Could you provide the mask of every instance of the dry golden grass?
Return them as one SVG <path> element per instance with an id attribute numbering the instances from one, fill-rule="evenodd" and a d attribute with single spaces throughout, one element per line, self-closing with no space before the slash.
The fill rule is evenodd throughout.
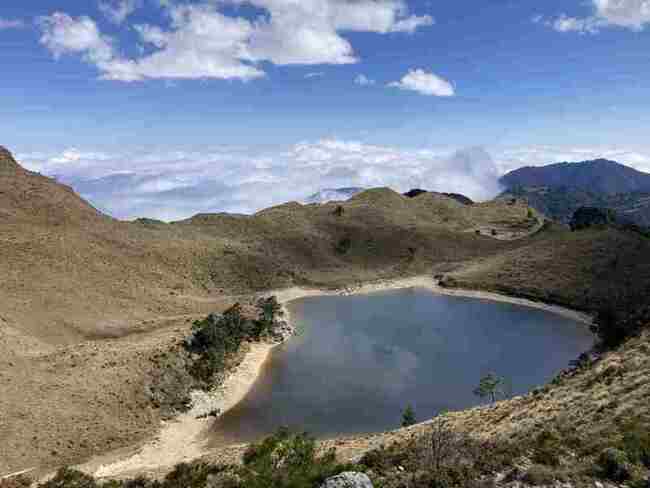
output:
<path id="1" fill-rule="evenodd" d="M 468 207 L 441 195 L 425 194 L 411 200 L 388 189 L 369 190 L 342 204 L 343 213 L 336 212 L 338 203 L 305 206 L 291 203 L 264 210 L 253 216 L 201 215 L 171 225 L 152 221 L 120 222 L 99 213 L 70 189 L 52 180 L 21 169 L 6 152 L 0 151 L 0 403 L 1 473 L 71 462 L 141 440 L 154 429 L 161 415 L 145 403 L 143 391 L 148 380 L 152 357 L 172 347 L 189 326 L 186 319 L 223 307 L 237 299 L 249 300 L 253 292 L 295 285 L 337 287 L 361 281 L 454 271 L 454 276 L 468 286 L 520 294 L 583 308 L 604 296 L 604 283 L 633 278 L 636 289 L 650 284 L 650 272 L 645 265 L 633 266 L 635 260 L 649 255 L 645 240 L 617 231 L 592 231 L 576 234 L 551 228 L 513 241 L 498 240 L 488 234 L 523 236 L 536 229 L 536 219 L 532 219 L 525 204 L 497 201 Z M 468 426 L 481 417 L 467 412 Z M 621 263 L 616 275 L 611 275 L 611 262 Z"/>

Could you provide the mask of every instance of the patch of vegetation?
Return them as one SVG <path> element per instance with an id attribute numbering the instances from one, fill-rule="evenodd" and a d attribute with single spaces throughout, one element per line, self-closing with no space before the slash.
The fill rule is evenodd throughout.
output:
<path id="1" fill-rule="evenodd" d="M 504 442 L 496 443 L 480 441 L 452 429 L 447 417 L 442 415 L 433 419 L 425 432 L 404 443 L 381 447 L 365 454 L 359 464 L 369 469 L 373 476 L 377 486 L 388 488 L 414 488 L 435 487 L 446 488 L 471 486 L 487 476 L 491 476 L 509 466 L 521 453 L 516 446 Z"/>
<path id="2" fill-rule="evenodd" d="M 613 301 L 607 303 L 599 309 L 594 322 L 591 328 L 592 332 L 598 336 L 600 348 L 604 350 L 611 350 L 615 349 L 625 342 L 629 338 L 637 336 L 642 330 L 650 315 L 650 311 L 647 307 L 643 307 L 635 309 L 630 309 L 626 307 L 620 307 L 617 302 Z"/>
<path id="3" fill-rule="evenodd" d="M 408 405 L 402 413 L 401 424 L 402 427 L 407 427 L 413 425 L 417 423 L 415 412 L 412 406 Z"/>
<path id="4" fill-rule="evenodd" d="M 622 437 L 619 448 L 625 452 L 632 463 L 644 466 L 646 468 L 650 469 L 650 428 L 637 418 L 626 423 L 621 427 Z"/>
<path id="5" fill-rule="evenodd" d="M 556 433 L 551 430 L 546 429 L 536 436 L 534 443 L 534 452 L 532 459 L 536 464 L 545 466 L 558 467 L 561 463 L 561 456 L 567 453 L 563 447 L 563 440 Z"/>
<path id="6" fill-rule="evenodd" d="M 98 485 L 95 479 L 91 476 L 77 470 L 67 467 L 65 467 L 60 469 L 53 478 L 44 483 L 39 485 L 39 488 L 96 488 Z"/>
<path id="7" fill-rule="evenodd" d="M 631 464 L 626 452 L 615 448 L 607 448 L 601 452 L 597 460 L 597 465 L 600 470 L 601 477 L 617 482 L 622 482 L 631 478 Z"/>
<path id="8" fill-rule="evenodd" d="M 312 488 L 319 485 L 326 479 L 354 467 L 337 463 L 333 450 L 318 456 L 315 440 L 305 433 L 295 434 L 286 429 L 280 429 L 277 433 L 256 444 L 251 445 L 244 454 L 243 465 L 220 465 L 201 462 L 181 463 L 161 481 L 140 477 L 123 481 L 109 480 L 100 485 L 93 477 L 69 468 L 61 468 L 53 479 L 38 486 L 41 488 L 128 488 Z"/>
<path id="9" fill-rule="evenodd" d="M 228 362 L 239 350 L 242 343 L 246 341 L 259 341 L 265 338 L 274 338 L 277 334 L 278 318 L 283 315 L 282 308 L 275 297 L 261 298 L 256 305 L 258 312 L 258 319 L 252 320 L 243 316 L 241 304 L 235 304 L 221 315 L 213 314 L 193 324 L 192 334 L 185 342 L 185 347 L 194 357 L 190 367 L 190 374 L 204 384 L 211 384 L 217 375 L 223 373 L 227 366 Z"/>
<path id="10" fill-rule="evenodd" d="M 529 485 L 536 486 L 552 486 L 556 480 L 556 473 L 552 468 L 542 465 L 532 465 L 525 473 L 522 478 L 523 482 Z"/>
<path id="11" fill-rule="evenodd" d="M 339 240 L 335 247 L 335 250 L 337 254 L 342 255 L 347 254 L 347 253 L 351 247 L 352 243 L 351 239 L 348 237 L 346 237 L 340 240 Z"/>
<path id="12" fill-rule="evenodd" d="M 18 475 L 3 479 L 0 479 L 0 488 L 28 488 L 33 484 L 32 479 L 25 475 Z"/>
<path id="13" fill-rule="evenodd" d="M 267 438 L 260 443 L 251 445 L 244 455 L 243 461 L 244 465 L 240 473 L 243 482 L 241 486 L 252 488 L 264 488 L 268 487 L 287 488 L 311 488 L 320 484 L 327 478 L 345 471 L 348 467 L 340 464 L 336 461 L 335 452 L 332 450 L 321 456 L 317 456 L 315 440 L 305 433 L 293 434 L 287 429 L 283 428 L 274 435 Z"/>
<path id="14" fill-rule="evenodd" d="M 497 399 L 507 397 L 506 388 L 507 384 L 505 379 L 493 373 L 489 373 L 481 379 L 477 388 L 472 392 L 477 396 L 483 399 L 488 398 L 493 404 Z"/>

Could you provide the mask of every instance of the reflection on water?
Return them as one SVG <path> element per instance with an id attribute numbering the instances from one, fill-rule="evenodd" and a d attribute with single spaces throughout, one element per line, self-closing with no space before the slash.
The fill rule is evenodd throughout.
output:
<path id="1" fill-rule="evenodd" d="M 411 403 L 420 419 L 428 418 L 443 410 L 465 408 L 480 403 L 472 392 L 482 375 L 493 372 L 506 377 L 514 394 L 523 393 L 549 380 L 572 359 L 591 347 L 594 339 L 586 326 L 548 312 L 515 305 L 467 298 L 435 295 L 426 290 L 410 289 L 355 296 L 331 296 L 304 298 L 290 304 L 291 315 L 304 333 L 275 349 L 266 369 L 251 392 L 241 403 L 215 423 L 213 438 L 220 443 L 256 440 L 284 425 L 305 430 L 320 437 L 381 431 L 398 427 L 402 408 Z"/>

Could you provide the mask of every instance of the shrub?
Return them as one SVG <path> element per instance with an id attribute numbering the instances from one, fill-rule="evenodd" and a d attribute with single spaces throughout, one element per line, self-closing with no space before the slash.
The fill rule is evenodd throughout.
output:
<path id="1" fill-rule="evenodd" d="M 243 341 L 256 341 L 265 336 L 274 334 L 277 323 L 277 318 L 283 316 L 282 308 L 274 296 L 258 300 L 257 305 L 259 320 L 249 320 L 243 316 L 241 305 L 237 303 L 220 315 L 212 314 L 202 320 L 194 322 L 191 335 L 185 342 L 185 347 L 190 353 L 198 355 L 198 359 L 194 360 L 189 369 L 192 376 L 200 381 L 208 384 L 212 382 L 216 375 L 224 371 L 228 358 L 237 353 Z"/>
<path id="2" fill-rule="evenodd" d="M 623 426 L 622 431 L 623 435 L 620 447 L 628 456 L 630 462 L 642 465 L 650 469 L 650 429 L 642 424 L 639 420 L 634 420 Z"/>
<path id="3" fill-rule="evenodd" d="M 617 482 L 622 482 L 628 480 L 631 474 L 630 469 L 630 461 L 626 453 L 621 450 L 613 448 L 607 448 L 601 452 L 597 460 L 597 465 L 600 471 L 601 476 L 610 480 Z"/>
<path id="4" fill-rule="evenodd" d="M 345 237 L 338 242 L 335 248 L 336 253 L 342 255 L 347 253 L 351 247 L 352 243 L 351 239 L 347 237 Z"/>
<path id="5" fill-rule="evenodd" d="M 546 485 L 553 485 L 556 479 L 553 469 L 549 468 L 548 466 L 538 465 L 533 465 L 525 472 L 522 478 L 523 482 L 529 485 L 537 486 Z"/>
<path id="6" fill-rule="evenodd" d="M 243 459 L 244 467 L 241 474 L 242 478 L 242 486 L 249 488 L 311 488 L 320 484 L 327 478 L 345 471 L 347 467 L 337 464 L 333 449 L 319 458 L 316 454 L 315 440 L 305 433 L 293 434 L 286 428 L 282 428 L 276 434 L 265 439 L 259 443 L 251 445 L 245 453 Z"/>
<path id="7" fill-rule="evenodd" d="M 489 398 L 492 403 L 496 401 L 498 397 L 506 398 L 506 382 L 504 378 L 493 373 L 489 373 L 480 380 L 478 387 L 472 392 L 481 398 Z"/>
<path id="8" fill-rule="evenodd" d="M 592 332 L 598 336 L 601 348 L 608 350 L 614 349 L 619 346 L 629 338 L 638 334 L 641 329 L 640 322 L 635 314 L 629 314 L 625 309 L 619 310 L 614 302 L 605 305 L 598 310 L 595 322 L 591 327 Z"/>
<path id="9" fill-rule="evenodd" d="M 39 488 L 97 488 L 97 483 L 93 477 L 82 472 L 68 467 L 64 467 L 59 469 L 54 477 L 48 481 L 39 485 Z"/>
<path id="10" fill-rule="evenodd" d="M 534 445 L 534 453 L 532 457 L 533 462 L 537 464 L 556 467 L 560 465 L 561 461 L 561 457 L 564 452 L 563 443 L 561 439 L 553 432 L 549 430 L 544 430 L 535 438 Z"/>
<path id="11" fill-rule="evenodd" d="M 402 414 L 401 425 L 403 427 L 408 427 L 417 423 L 415 412 L 412 406 L 408 405 L 404 410 Z"/>

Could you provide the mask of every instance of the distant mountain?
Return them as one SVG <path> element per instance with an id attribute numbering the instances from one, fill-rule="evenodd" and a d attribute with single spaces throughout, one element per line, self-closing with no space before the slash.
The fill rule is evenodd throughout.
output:
<path id="1" fill-rule="evenodd" d="M 563 187 L 575 188 L 598 194 L 612 195 L 620 193 L 639 192 L 650 192 L 650 174 L 641 172 L 617 162 L 604 159 L 572 163 L 564 162 L 541 167 L 524 167 L 513 171 L 503 176 L 500 181 L 506 188 L 511 189 L 518 187 L 548 187 L 552 188 Z"/>
<path id="2" fill-rule="evenodd" d="M 345 201 L 362 192 L 365 188 L 357 187 L 344 187 L 346 188 L 328 189 L 324 189 L 308 197 L 303 202 L 309 204 L 316 203 L 326 203 L 332 201 Z"/>
<path id="3" fill-rule="evenodd" d="M 511 172 L 501 178 L 501 182 L 507 189 L 500 197 L 505 198 L 517 197 L 525 199 L 529 205 L 550 218 L 569 225 L 574 212 L 582 207 L 591 207 L 614 210 L 620 221 L 646 227 L 650 226 L 650 175 L 613 161 L 599 159 L 577 163 L 559 163 L 541 167 L 524 167 Z"/>

